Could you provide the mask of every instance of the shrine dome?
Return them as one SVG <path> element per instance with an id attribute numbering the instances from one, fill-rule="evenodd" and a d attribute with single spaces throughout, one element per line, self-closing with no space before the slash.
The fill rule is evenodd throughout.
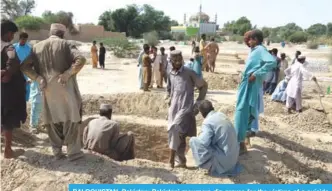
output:
<path id="1" fill-rule="evenodd" d="M 209 22 L 210 17 L 205 13 L 201 12 L 200 14 L 198 11 L 198 13 L 190 17 L 189 21 L 192 22 L 198 22 L 199 20 L 200 17 L 201 19 L 201 21 L 204 22 Z"/>

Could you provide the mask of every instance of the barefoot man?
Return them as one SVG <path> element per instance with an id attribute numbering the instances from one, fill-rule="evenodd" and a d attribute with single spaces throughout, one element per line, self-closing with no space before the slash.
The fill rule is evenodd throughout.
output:
<path id="1" fill-rule="evenodd" d="M 22 122 L 23 124 L 27 118 L 26 107 L 26 81 L 23 74 L 20 70 L 20 61 L 14 47 L 10 42 L 14 39 L 14 35 L 18 30 L 17 26 L 12 22 L 8 20 L 2 20 L 1 23 L 1 132 L 4 134 L 5 140 L 4 158 L 12 158 L 22 154 L 25 151 L 21 150 L 13 151 L 11 147 L 12 143 L 12 132 L 14 128 L 20 128 Z"/>
<path id="2" fill-rule="evenodd" d="M 202 34 L 201 37 L 199 48 L 201 52 L 201 54 L 203 57 L 202 71 L 206 71 L 209 72 L 207 62 L 207 58 L 205 46 L 206 46 L 206 35 L 204 34 Z"/>
<path id="3" fill-rule="evenodd" d="M 176 161 L 176 167 L 186 167 L 186 160 L 185 156 L 186 144 L 186 137 L 196 136 L 196 122 L 194 108 L 194 87 L 196 86 L 199 90 L 199 95 L 196 101 L 200 101 L 204 99 L 207 91 L 207 83 L 202 79 L 197 76 L 194 71 L 183 66 L 183 59 L 181 51 L 175 50 L 170 53 L 170 60 L 172 64 L 173 68 L 169 75 L 167 86 L 167 90 L 169 101 L 168 124 L 168 140 L 170 151 L 170 165 L 173 169 Z"/>
<path id="4" fill-rule="evenodd" d="M 56 23 L 51 25 L 50 34 L 52 35 L 47 39 L 40 42 L 34 45 L 32 55 L 23 63 L 22 70 L 31 80 L 36 80 L 39 75 L 46 79 L 47 84 L 43 92 L 44 103 L 43 112 L 44 117 L 43 122 L 45 123 L 54 155 L 58 159 L 63 158 L 62 148 L 63 144 L 67 146 L 67 154 L 70 161 L 83 157 L 83 153 L 81 150 L 81 139 L 79 125 L 81 118 L 81 108 L 82 102 L 76 78 L 76 74 L 81 70 L 85 63 L 85 59 L 75 47 L 71 46 L 69 42 L 63 39 L 66 29 L 64 25 Z"/>
<path id="5" fill-rule="evenodd" d="M 204 49 L 206 50 L 207 54 L 207 64 L 209 68 L 209 71 L 214 72 L 215 68 L 215 64 L 217 56 L 219 53 L 219 47 L 217 43 L 216 43 L 214 38 L 211 38 L 211 42 L 210 42 L 206 45 Z"/>
<path id="6" fill-rule="evenodd" d="M 263 40 L 263 33 L 259 30 L 253 30 L 249 35 L 249 39 L 248 43 L 251 49 L 251 51 L 246 62 L 245 68 L 243 73 L 241 82 L 238 89 L 235 116 L 235 128 L 237 132 L 238 140 L 240 147 L 240 152 L 243 153 L 247 151 L 245 143 L 246 136 L 248 131 L 252 128 L 252 124 L 254 120 L 258 119 L 259 112 L 260 107 L 259 102 L 261 89 L 264 78 L 266 74 L 276 67 L 276 60 L 266 49 L 262 44 Z"/>

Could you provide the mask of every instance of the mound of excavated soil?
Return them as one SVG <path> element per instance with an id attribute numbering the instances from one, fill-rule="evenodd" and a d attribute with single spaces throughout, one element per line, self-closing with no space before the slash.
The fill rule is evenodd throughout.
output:
<path id="1" fill-rule="evenodd" d="M 238 85 L 239 76 L 237 75 L 228 74 L 224 73 L 213 73 L 203 72 L 203 77 L 206 81 L 208 84 L 208 88 L 211 90 L 229 90 L 236 89 Z"/>
<path id="2" fill-rule="evenodd" d="M 287 123 L 288 124 L 294 128 L 300 129 L 304 131 L 315 132 L 322 132 L 324 133 L 332 130 L 332 125 L 328 122 L 327 115 L 322 112 L 310 108 L 306 110 L 305 110 L 301 113 L 292 114 L 286 115 L 282 117 L 283 122 Z"/>
<path id="3" fill-rule="evenodd" d="M 278 102 L 276 102 L 271 100 L 271 96 L 265 96 L 264 99 L 264 115 L 270 116 L 274 116 L 285 115 L 286 113 L 286 108 L 285 104 Z"/>
<path id="4" fill-rule="evenodd" d="M 223 113 L 227 116 L 228 116 L 232 121 L 234 117 L 235 107 L 234 105 L 230 105 L 218 104 L 214 104 L 214 108 L 218 111 Z"/>
<path id="5" fill-rule="evenodd" d="M 94 95 L 82 95 L 83 103 L 83 115 L 99 114 L 99 107 L 101 103 L 105 103 L 112 104 L 114 114 L 121 114 L 143 116 L 155 118 L 165 118 L 167 114 L 168 107 L 164 99 L 165 94 L 159 93 L 149 93 L 138 93 L 116 94 L 106 95 L 102 96 Z"/>

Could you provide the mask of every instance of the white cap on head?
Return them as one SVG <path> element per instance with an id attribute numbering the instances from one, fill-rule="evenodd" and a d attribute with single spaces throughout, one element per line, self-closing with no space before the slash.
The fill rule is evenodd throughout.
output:
<path id="1" fill-rule="evenodd" d="M 301 55 L 297 58 L 300 59 L 306 59 L 306 56 L 302 55 Z"/>
<path id="2" fill-rule="evenodd" d="M 66 32 L 66 26 L 62 24 L 58 23 L 53 23 L 52 25 L 51 23 L 50 31 L 55 30 Z"/>
<path id="3" fill-rule="evenodd" d="M 100 110 L 112 110 L 112 105 L 108 104 L 101 104 L 100 106 Z"/>

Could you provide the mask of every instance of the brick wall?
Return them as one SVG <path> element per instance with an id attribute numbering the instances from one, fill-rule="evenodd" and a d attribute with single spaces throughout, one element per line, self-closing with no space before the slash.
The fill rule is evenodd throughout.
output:
<path id="1" fill-rule="evenodd" d="M 117 37 L 121 38 L 125 37 L 125 34 L 123 33 L 116 32 L 104 31 L 104 27 L 103 26 L 89 25 L 78 25 L 79 34 L 75 35 L 71 35 L 68 31 L 65 35 L 66 40 L 74 40 L 84 42 L 92 42 L 94 39 L 99 38 L 106 38 Z M 29 40 L 43 40 L 49 37 L 49 30 L 42 29 L 37 31 L 29 30 L 25 30 L 29 35 Z M 19 33 L 17 33 L 15 38 L 17 41 L 19 37 Z"/>

